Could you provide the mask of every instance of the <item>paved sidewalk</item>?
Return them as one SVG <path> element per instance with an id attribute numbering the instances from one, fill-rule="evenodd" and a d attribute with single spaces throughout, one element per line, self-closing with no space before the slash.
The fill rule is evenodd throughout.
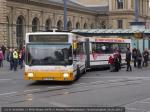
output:
<path id="1" fill-rule="evenodd" d="M 0 71 L 4 71 L 2 72 L 6 71 L 10 71 L 10 66 L 8 61 L 4 60 L 3 63 L 3 67 L 0 68 Z M 20 70 L 20 66 L 16 67 L 19 69 L 17 70 Z M 22 69 L 24 69 L 23 67 Z M 1 73 L 0 72 L 0 74 L 1 74 Z"/>

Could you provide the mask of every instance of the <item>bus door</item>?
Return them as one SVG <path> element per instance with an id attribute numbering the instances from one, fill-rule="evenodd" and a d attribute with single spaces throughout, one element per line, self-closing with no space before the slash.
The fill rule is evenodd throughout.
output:
<path id="1" fill-rule="evenodd" d="M 73 50 L 74 58 L 74 67 L 79 70 L 80 70 L 80 72 L 84 71 L 85 67 L 85 60 L 86 58 L 85 53 L 84 46 L 83 42 L 78 42 L 80 43 L 77 43 L 76 49 Z"/>

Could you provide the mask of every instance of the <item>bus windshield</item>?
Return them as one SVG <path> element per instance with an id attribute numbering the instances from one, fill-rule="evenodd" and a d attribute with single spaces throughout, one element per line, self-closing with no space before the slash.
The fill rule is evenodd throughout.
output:
<path id="1" fill-rule="evenodd" d="M 31 66 L 36 65 L 40 65 L 38 66 L 43 65 L 71 65 L 73 63 L 72 54 L 72 48 L 71 44 L 65 44 L 61 45 L 51 44 L 45 45 L 30 44 L 28 45 L 27 46 L 26 60 L 26 64 Z"/>

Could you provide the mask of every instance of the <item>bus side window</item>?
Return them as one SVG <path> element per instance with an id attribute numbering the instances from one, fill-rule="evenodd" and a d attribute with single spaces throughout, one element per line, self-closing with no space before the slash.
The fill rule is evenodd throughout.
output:
<path id="1" fill-rule="evenodd" d="M 76 53 L 77 55 L 80 54 L 84 53 L 83 44 L 84 43 L 78 43 L 77 46 Z"/>

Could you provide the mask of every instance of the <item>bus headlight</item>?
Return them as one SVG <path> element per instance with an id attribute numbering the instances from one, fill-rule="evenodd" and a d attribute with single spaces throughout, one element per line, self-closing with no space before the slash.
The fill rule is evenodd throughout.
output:
<path id="1" fill-rule="evenodd" d="M 34 76 L 33 73 L 28 73 L 28 77 L 33 77 Z"/>
<path id="2" fill-rule="evenodd" d="M 63 74 L 64 78 L 70 77 L 69 76 L 69 74 L 67 73 L 65 73 Z"/>

